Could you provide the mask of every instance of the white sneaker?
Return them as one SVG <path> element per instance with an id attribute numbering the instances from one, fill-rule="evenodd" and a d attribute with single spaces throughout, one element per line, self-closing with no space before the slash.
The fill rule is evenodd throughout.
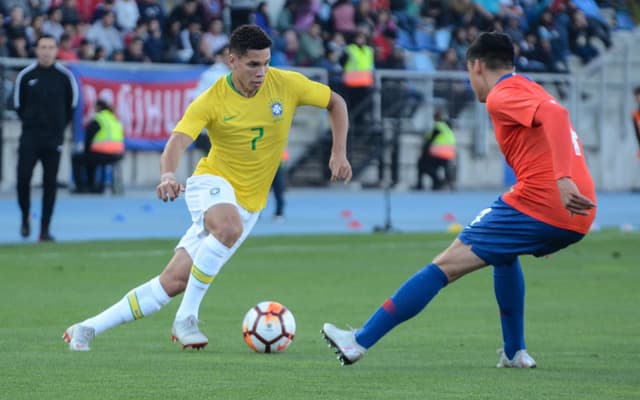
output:
<path id="1" fill-rule="evenodd" d="M 69 345 L 70 350 L 75 351 L 89 351 L 90 349 L 89 345 L 91 341 L 95 336 L 95 332 L 94 328 L 78 324 L 75 324 L 70 327 L 66 329 L 62 337 L 65 342 L 70 344 Z"/>
<path id="2" fill-rule="evenodd" d="M 325 323 L 321 331 L 322 335 L 330 347 L 334 349 L 338 359 L 343 366 L 352 364 L 358 361 L 365 355 L 367 350 L 356 341 L 355 336 L 355 330 L 342 330 L 329 323 Z"/>
<path id="3" fill-rule="evenodd" d="M 502 348 L 497 350 L 497 352 L 500 357 L 499 361 L 497 365 L 498 368 L 536 368 L 536 361 L 529 355 L 525 349 L 518 350 L 514 355 L 513 359 L 509 360 L 506 355 Z"/>
<path id="4" fill-rule="evenodd" d="M 198 330 L 198 320 L 192 315 L 183 320 L 175 320 L 172 329 L 172 338 L 173 342 L 179 342 L 184 350 L 186 348 L 200 349 L 206 347 L 208 343 L 208 338 Z"/>

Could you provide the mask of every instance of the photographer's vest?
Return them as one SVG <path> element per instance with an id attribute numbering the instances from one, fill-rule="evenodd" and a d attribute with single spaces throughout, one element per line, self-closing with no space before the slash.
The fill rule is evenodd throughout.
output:
<path id="1" fill-rule="evenodd" d="M 109 154 L 121 154 L 125 152 L 124 141 L 124 135 L 122 125 L 110 111 L 106 110 L 103 110 L 95 114 L 95 119 L 100 127 L 99 131 L 95 134 L 89 151 L 100 153 Z"/>
<path id="2" fill-rule="evenodd" d="M 447 160 L 453 160 L 456 156 L 456 141 L 454 133 L 450 127 L 444 122 L 438 120 L 435 124 L 435 128 L 439 132 L 431 144 L 429 152 L 432 156 Z"/>
<path id="3" fill-rule="evenodd" d="M 355 44 L 349 44 L 345 49 L 348 55 L 348 60 L 344 68 L 343 81 L 346 87 L 372 87 L 374 83 L 373 75 L 374 63 L 373 51 L 371 47 L 365 45 L 360 47 Z"/>

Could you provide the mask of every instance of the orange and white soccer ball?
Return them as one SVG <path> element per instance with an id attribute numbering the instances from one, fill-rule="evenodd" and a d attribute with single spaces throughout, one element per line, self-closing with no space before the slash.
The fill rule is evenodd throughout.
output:
<path id="1" fill-rule="evenodd" d="M 263 353 L 274 353 L 284 351 L 291 343 L 295 335 L 296 325 L 293 314 L 283 305 L 274 301 L 263 301 L 251 308 L 246 314 L 242 324 L 242 328 L 244 339 L 248 346 L 256 352 Z"/>

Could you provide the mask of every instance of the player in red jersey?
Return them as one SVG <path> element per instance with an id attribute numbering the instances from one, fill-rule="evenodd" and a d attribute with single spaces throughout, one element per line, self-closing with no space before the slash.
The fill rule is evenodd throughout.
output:
<path id="1" fill-rule="evenodd" d="M 535 368 L 537 362 L 527 353 L 524 337 L 524 306 L 525 284 L 519 260 L 520 255 L 531 254 L 538 257 L 553 253 L 582 239 L 589 229 L 595 216 L 595 190 L 578 137 L 570 123 L 568 112 L 538 84 L 516 73 L 513 65 L 514 51 L 510 37 L 501 33 L 481 33 L 467 50 L 467 66 L 471 85 L 479 101 L 485 103 L 494 126 L 496 139 L 508 163 L 516 173 L 517 183 L 475 218 L 449 247 L 407 281 L 357 330 L 341 330 L 328 322 L 321 331 L 344 365 L 354 363 L 364 356 L 367 350 L 395 326 L 418 314 L 442 288 L 469 273 L 489 265 L 494 266 L 494 290 L 500 313 L 503 342 L 497 367 Z"/>

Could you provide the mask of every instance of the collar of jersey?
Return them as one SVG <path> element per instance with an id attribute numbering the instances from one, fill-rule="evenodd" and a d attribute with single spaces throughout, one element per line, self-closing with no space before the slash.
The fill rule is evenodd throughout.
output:
<path id="1" fill-rule="evenodd" d="M 229 85 L 234 91 L 240 95 L 240 96 L 245 97 L 242 93 L 237 90 L 232 81 L 232 76 L 231 78 L 232 73 L 228 73 L 230 74 L 227 74 L 226 79 Z"/>
<path id="2" fill-rule="evenodd" d="M 499 78 L 496 82 L 496 85 L 502 81 L 511 77 L 516 76 L 516 72 L 511 72 L 506 74 L 505 74 Z"/>

